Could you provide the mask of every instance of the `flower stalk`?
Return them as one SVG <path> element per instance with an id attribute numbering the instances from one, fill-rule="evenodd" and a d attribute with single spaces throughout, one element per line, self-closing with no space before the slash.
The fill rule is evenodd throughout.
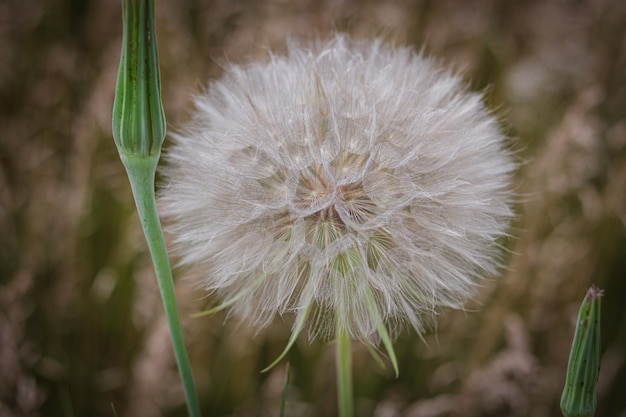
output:
<path id="1" fill-rule="evenodd" d="M 113 135 L 120 157 L 128 175 L 140 220 L 153 262 L 169 328 L 175 356 L 182 382 L 190 417 L 200 417 L 200 409 L 190 364 L 184 341 L 178 310 L 172 273 L 156 206 L 154 186 L 156 170 L 166 130 L 166 123 L 161 98 L 161 89 L 158 57 L 154 27 L 154 0 L 123 0 L 123 41 L 112 117 Z"/>
<path id="2" fill-rule="evenodd" d="M 354 417 L 353 392 L 352 373 L 351 340 L 350 335 L 344 330 L 339 329 L 337 333 L 336 344 L 337 391 L 338 397 L 338 409 L 340 417 Z"/>

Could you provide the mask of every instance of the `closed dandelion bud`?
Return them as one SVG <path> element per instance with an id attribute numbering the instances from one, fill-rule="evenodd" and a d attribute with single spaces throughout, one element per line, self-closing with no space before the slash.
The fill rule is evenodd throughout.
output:
<path id="1" fill-rule="evenodd" d="M 113 111 L 113 135 L 122 159 L 127 156 L 150 157 L 158 159 L 166 130 L 166 123 L 161 100 L 161 85 L 156 42 L 153 19 L 154 7 L 153 0 L 123 0 L 123 41 Z"/>
<path id="2" fill-rule="evenodd" d="M 599 374 L 601 341 L 600 328 L 602 290 L 592 286 L 588 290 L 580 307 L 573 341 L 569 359 L 565 386 L 562 394 L 560 406 L 565 417 L 590 417 L 594 415 L 596 408 L 596 386 Z"/>
<path id="3" fill-rule="evenodd" d="M 387 327 L 403 322 L 409 323 L 419 332 L 423 331 L 424 315 L 438 306 L 461 307 L 480 277 L 496 271 L 497 246 L 510 218 L 510 176 L 514 166 L 494 117 L 486 111 L 480 95 L 466 92 L 460 79 L 407 48 L 390 49 L 380 41 L 354 41 L 340 35 L 330 41 L 309 46 L 290 44 L 285 56 L 271 56 L 268 62 L 232 68 L 197 99 L 195 116 L 182 131 L 174 135 L 163 173 L 166 181 L 159 198 L 182 265 L 188 265 L 207 290 L 217 292 L 225 301 L 218 309 L 228 307 L 255 326 L 266 326 L 276 314 L 295 313 L 294 335 L 308 327 L 311 337 L 333 338 L 339 329 L 357 340 L 388 342 Z"/>

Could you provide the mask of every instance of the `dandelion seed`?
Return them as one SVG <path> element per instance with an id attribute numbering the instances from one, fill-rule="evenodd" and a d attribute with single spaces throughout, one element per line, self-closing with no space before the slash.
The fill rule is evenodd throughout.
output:
<path id="1" fill-rule="evenodd" d="M 159 198 L 181 263 L 191 267 L 206 290 L 217 292 L 234 313 L 260 328 L 269 324 L 277 314 L 295 313 L 294 334 L 308 328 L 311 337 L 333 338 L 340 328 L 351 337 L 368 343 L 379 338 L 389 345 L 388 331 L 404 321 L 422 333 L 426 315 L 439 306 L 460 308 L 482 276 L 496 272 L 497 263 L 497 240 L 503 236 L 511 215 L 510 175 L 514 166 L 494 117 L 485 109 L 480 95 L 466 92 L 461 80 L 407 48 L 390 49 L 380 41 L 354 41 L 342 35 L 310 46 L 290 44 L 285 56 L 271 56 L 268 62 L 232 68 L 196 100 L 196 114 L 182 132 L 174 135 L 163 172 L 166 181 Z"/>

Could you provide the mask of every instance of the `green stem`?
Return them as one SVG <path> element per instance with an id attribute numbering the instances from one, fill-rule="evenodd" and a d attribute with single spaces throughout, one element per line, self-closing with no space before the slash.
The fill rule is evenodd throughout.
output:
<path id="1" fill-rule="evenodd" d="M 127 172 L 142 226 L 153 262 L 169 329 L 175 356 L 181 378 L 190 417 L 197 417 L 201 416 L 190 364 L 185 345 L 178 310 L 172 274 L 159 218 L 157 213 L 154 188 L 155 173 L 159 155 L 148 157 L 140 157 L 119 153 Z"/>
<path id="2" fill-rule="evenodd" d="M 350 336 L 346 330 L 338 327 L 336 338 L 336 357 L 337 379 L 338 407 L 340 417 L 353 417 L 354 413 L 352 375 L 351 341 Z"/>

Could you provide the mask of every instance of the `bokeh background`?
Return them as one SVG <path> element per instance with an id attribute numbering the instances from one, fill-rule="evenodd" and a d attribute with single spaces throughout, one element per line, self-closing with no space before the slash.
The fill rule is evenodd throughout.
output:
<path id="1" fill-rule="evenodd" d="M 607 291 L 603 301 L 602 365 L 598 390 L 598 417 L 626 417 L 626 27 L 626 2 L 615 0 L 484 0 L 480 1 L 426 0 L 156 0 L 156 23 L 162 70 L 163 98 L 170 129 L 179 128 L 190 115 L 192 95 L 222 74 L 227 63 L 243 63 L 266 58 L 268 49 L 281 51 L 288 36 L 307 40 L 341 30 L 359 37 L 380 36 L 392 42 L 421 49 L 462 74 L 472 89 L 484 91 L 489 105 L 499 116 L 521 165 L 514 182 L 520 198 L 502 276 L 490 278 L 464 312 L 442 311 L 423 342 L 411 330 L 402 333 L 396 343 L 401 377 L 377 366 L 363 347 L 354 346 L 355 393 L 358 416 L 391 417 L 556 416 L 578 307 L 587 287 L 593 282 Z M 121 2 L 108 0 L 1 0 L 0 15 L 0 416 L 185 416 L 184 404 L 155 280 L 126 178 L 111 137 L 110 115 L 121 40 Z M 214 301 L 182 279 L 177 286 L 188 345 L 205 416 L 277 416 L 287 361 L 264 375 L 259 372 L 284 348 L 292 321 L 286 316 L 259 334 L 221 313 L 209 318 L 190 317 Z M 332 416 L 336 415 L 333 350 L 303 338 L 288 356 L 291 380 L 287 390 L 287 416 Z"/>

